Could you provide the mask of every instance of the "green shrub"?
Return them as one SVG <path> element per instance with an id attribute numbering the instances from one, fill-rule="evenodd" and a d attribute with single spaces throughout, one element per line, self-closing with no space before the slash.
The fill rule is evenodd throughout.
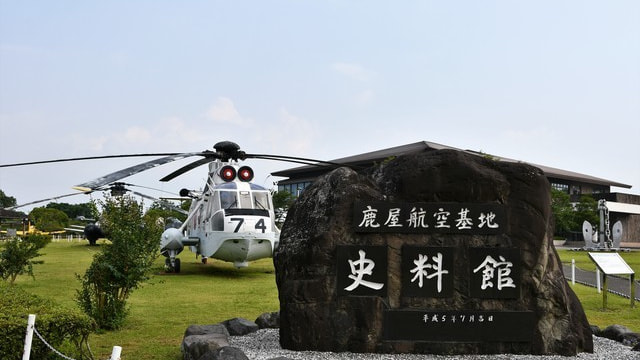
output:
<path id="1" fill-rule="evenodd" d="M 128 313 L 126 302 L 128 296 L 126 292 L 132 291 L 122 284 L 124 277 L 121 272 L 106 261 L 114 261 L 103 253 L 99 253 L 94 256 L 93 261 L 82 277 L 77 275 L 82 285 L 81 289 L 77 291 L 76 300 L 81 309 L 89 316 L 94 319 L 100 329 L 110 330 L 119 329 L 123 324 Z"/>
<path id="2" fill-rule="evenodd" d="M 23 352 L 26 327 L 29 314 L 36 314 L 36 329 L 50 345 L 67 355 L 78 359 L 89 358 L 87 343 L 89 334 L 95 329 L 95 324 L 92 319 L 78 311 L 62 308 L 45 299 L 32 295 L 17 287 L 0 282 L 0 340 L 0 359 L 19 359 Z M 59 357 L 47 348 L 34 333 L 31 354 L 31 359 L 59 359 Z"/>
<path id="3" fill-rule="evenodd" d="M 42 255 L 38 252 L 47 245 L 51 240 L 49 236 L 33 234 L 27 236 L 22 239 L 17 237 L 13 238 L 6 242 L 0 253 L 0 278 L 12 284 L 18 275 L 27 274 L 34 278 L 33 265 L 43 263 L 32 259 Z"/>
<path id="4" fill-rule="evenodd" d="M 62 230 L 69 225 L 69 218 L 63 211 L 53 208 L 38 207 L 33 209 L 29 214 L 30 219 L 32 220 L 34 225 L 38 230 L 43 231 L 58 231 Z"/>
<path id="5" fill-rule="evenodd" d="M 128 312 L 126 302 L 130 294 L 148 279 L 153 263 L 159 254 L 159 243 L 163 228 L 156 220 L 150 217 L 143 217 L 143 206 L 131 197 L 127 196 L 110 197 L 101 203 L 103 210 L 101 218 L 101 225 L 111 240 L 111 245 L 103 246 L 94 257 L 93 261 L 82 277 L 78 275 L 82 288 L 76 292 L 76 300 L 82 310 L 94 319 L 100 329 L 113 330 L 120 328 L 123 324 Z"/>

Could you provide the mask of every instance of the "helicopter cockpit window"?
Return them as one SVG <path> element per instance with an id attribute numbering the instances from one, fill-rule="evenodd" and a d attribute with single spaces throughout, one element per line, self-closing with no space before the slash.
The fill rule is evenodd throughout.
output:
<path id="1" fill-rule="evenodd" d="M 269 204 L 268 193 L 266 192 L 253 191 L 252 194 L 253 194 L 254 202 L 254 208 L 259 209 L 269 210 L 270 209 Z"/>
<path id="2" fill-rule="evenodd" d="M 253 208 L 251 202 L 251 195 L 249 191 L 240 191 L 240 208 L 247 209 L 251 209 Z"/>
<path id="3" fill-rule="evenodd" d="M 238 208 L 238 204 L 237 193 L 236 191 L 220 191 L 220 198 L 221 208 L 226 209 L 234 208 Z"/>
<path id="4" fill-rule="evenodd" d="M 220 192 L 216 191 L 213 191 L 212 194 L 210 202 L 210 206 L 212 210 L 212 212 L 216 212 L 217 211 L 221 208 L 220 203 Z"/>

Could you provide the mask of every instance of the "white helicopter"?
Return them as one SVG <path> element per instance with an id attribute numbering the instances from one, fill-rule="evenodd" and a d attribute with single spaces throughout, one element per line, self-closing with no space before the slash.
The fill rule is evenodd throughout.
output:
<path id="1" fill-rule="evenodd" d="M 188 245 L 197 256 L 201 256 L 204 264 L 209 257 L 233 263 L 236 268 L 247 267 L 249 261 L 271 257 L 278 244 L 280 231 L 275 224 L 275 216 L 270 190 L 250 182 L 254 176 L 253 170 L 247 166 L 241 166 L 233 161 L 218 159 L 209 163 L 208 179 L 203 192 L 182 190 L 181 195 L 193 198 L 187 219 L 181 224 L 176 222 L 164 231 L 161 237 L 161 253 L 166 257 L 165 270 L 180 272 L 180 259 L 175 257 Z"/>
<path id="2" fill-rule="evenodd" d="M 336 163 L 290 156 L 261 154 L 246 154 L 235 142 L 223 141 L 214 145 L 215 151 L 180 153 L 115 155 L 53 160 L 14 164 L 0 165 L 0 167 L 17 166 L 66 161 L 87 160 L 122 157 L 159 156 L 163 157 L 124 169 L 73 187 L 75 189 L 86 193 L 98 189 L 126 177 L 176 160 L 198 155 L 203 158 L 185 166 L 159 180 L 168 181 L 188 171 L 205 164 L 209 166 L 207 180 L 202 191 L 182 189 L 179 196 L 193 200 L 186 219 L 183 223 L 176 220 L 167 225 L 160 239 L 160 251 L 165 257 L 165 271 L 180 273 L 180 259 L 176 257 L 187 245 L 205 264 L 208 258 L 212 258 L 233 263 L 237 268 L 246 267 L 250 261 L 271 257 L 278 244 L 280 231 L 275 224 L 275 214 L 270 190 L 251 182 L 255 172 L 249 167 L 238 162 L 250 158 L 293 162 L 309 165 L 340 166 Z"/>

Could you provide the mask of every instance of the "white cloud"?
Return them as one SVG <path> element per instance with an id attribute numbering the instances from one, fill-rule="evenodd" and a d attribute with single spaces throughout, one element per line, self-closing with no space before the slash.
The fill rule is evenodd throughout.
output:
<path id="1" fill-rule="evenodd" d="M 197 143 L 205 140 L 210 137 L 210 133 L 205 128 L 198 126 L 191 126 L 179 117 L 171 117 L 163 120 L 155 127 L 154 132 L 159 139 L 164 143 L 183 144 L 187 143 L 188 144 Z"/>
<path id="2" fill-rule="evenodd" d="M 226 97 L 219 97 L 216 101 L 207 112 L 207 116 L 215 122 L 221 123 L 225 123 L 243 126 L 250 126 L 253 122 L 250 118 L 246 118 L 241 115 L 236 108 L 232 100 Z"/>
<path id="3" fill-rule="evenodd" d="M 149 130 L 139 126 L 134 126 L 126 129 L 122 137 L 125 142 L 132 143 L 147 143 L 152 139 L 152 135 Z"/>
<path id="4" fill-rule="evenodd" d="M 109 141 L 110 137 L 106 135 L 92 136 L 88 136 L 82 133 L 71 134 L 71 143 L 76 151 L 84 151 L 86 148 L 92 152 L 102 152 Z"/>
<path id="5" fill-rule="evenodd" d="M 266 129 L 261 135 L 263 141 L 269 143 L 272 152 L 282 154 L 304 156 L 310 153 L 319 135 L 318 128 L 311 122 L 305 119 L 290 113 L 286 108 L 282 107 L 278 111 L 277 119 L 274 124 Z"/>
<path id="6" fill-rule="evenodd" d="M 212 132 L 201 126 L 191 126 L 179 117 L 169 117 L 158 121 L 148 126 L 136 125 L 108 133 L 103 133 L 97 136 L 87 136 L 79 134 L 72 135 L 72 142 L 78 151 L 84 151 L 88 150 L 94 153 L 110 153 L 157 152 L 168 152 L 195 151 L 200 149 L 194 148 L 194 144 L 207 143 L 211 141 Z"/>
<path id="7" fill-rule="evenodd" d="M 370 71 L 364 68 L 362 65 L 353 63 L 336 62 L 331 65 L 331 68 L 335 71 L 341 74 L 349 77 L 356 80 L 363 81 L 367 81 L 372 78 L 374 74 Z"/>

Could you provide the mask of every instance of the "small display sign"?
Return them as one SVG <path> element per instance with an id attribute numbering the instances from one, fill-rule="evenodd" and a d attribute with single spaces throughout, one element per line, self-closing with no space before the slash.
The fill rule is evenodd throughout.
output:
<path id="1" fill-rule="evenodd" d="M 591 259 L 595 262 L 597 266 L 604 274 L 609 275 L 627 275 L 634 274 L 634 272 L 631 268 L 618 253 L 597 253 L 589 252 L 588 254 Z"/>

